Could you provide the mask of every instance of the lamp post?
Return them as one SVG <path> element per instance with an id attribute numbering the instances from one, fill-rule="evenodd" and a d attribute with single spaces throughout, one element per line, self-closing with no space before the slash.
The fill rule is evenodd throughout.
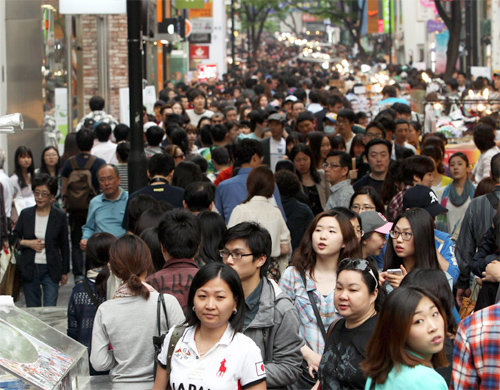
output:
<path id="1" fill-rule="evenodd" d="M 142 112 L 143 108 L 142 89 L 141 37 L 141 23 L 142 1 L 138 0 L 127 0 L 127 14 L 128 32 L 127 36 L 128 48 L 129 97 L 130 122 L 131 132 L 130 138 L 131 142 L 131 148 L 128 160 L 129 188 L 130 194 L 147 185 L 147 163 L 143 146 L 143 125 Z"/>

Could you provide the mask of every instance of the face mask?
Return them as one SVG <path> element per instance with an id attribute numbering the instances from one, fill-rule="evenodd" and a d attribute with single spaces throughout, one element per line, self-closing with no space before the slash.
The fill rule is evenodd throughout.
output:
<path id="1" fill-rule="evenodd" d="M 335 132 L 335 127 L 333 126 L 324 126 L 324 132 L 328 134 L 331 134 Z"/>

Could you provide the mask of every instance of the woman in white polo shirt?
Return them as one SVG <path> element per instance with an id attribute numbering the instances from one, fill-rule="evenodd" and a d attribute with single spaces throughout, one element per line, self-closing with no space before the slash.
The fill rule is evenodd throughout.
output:
<path id="1" fill-rule="evenodd" d="M 187 326 L 173 350 L 171 361 L 167 362 L 168 351 L 173 329 L 171 329 L 165 338 L 162 350 L 158 357 L 159 364 L 153 390 L 164 390 L 168 382 L 172 389 L 209 389 L 228 390 L 241 389 L 266 390 L 264 366 L 260 350 L 252 340 L 240 332 L 243 326 L 245 302 L 240 280 L 237 273 L 230 267 L 221 263 L 211 263 L 200 269 L 193 279 L 188 297 Z M 252 261 L 248 254 L 241 254 L 240 266 Z M 167 377 L 167 363 L 171 369 L 169 377 Z"/>

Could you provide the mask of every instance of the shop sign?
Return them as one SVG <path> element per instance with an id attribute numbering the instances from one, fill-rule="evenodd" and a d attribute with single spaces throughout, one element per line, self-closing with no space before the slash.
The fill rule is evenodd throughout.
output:
<path id="1" fill-rule="evenodd" d="M 190 59 L 209 59 L 209 46 L 203 45 L 190 45 Z"/>

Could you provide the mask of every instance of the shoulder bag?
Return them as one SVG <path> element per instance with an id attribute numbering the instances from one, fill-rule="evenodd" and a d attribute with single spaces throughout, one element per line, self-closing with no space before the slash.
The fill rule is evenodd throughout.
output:
<path id="1" fill-rule="evenodd" d="M 160 291 L 157 302 L 157 328 L 158 336 L 153 336 L 154 358 L 154 377 L 156 377 L 157 366 L 158 364 L 157 360 L 158 356 L 161 351 L 162 347 L 166 334 L 161 334 L 161 310 L 163 310 L 165 317 L 166 321 L 166 325 L 167 331 L 169 328 L 168 322 L 168 318 L 164 296 Z"/>

